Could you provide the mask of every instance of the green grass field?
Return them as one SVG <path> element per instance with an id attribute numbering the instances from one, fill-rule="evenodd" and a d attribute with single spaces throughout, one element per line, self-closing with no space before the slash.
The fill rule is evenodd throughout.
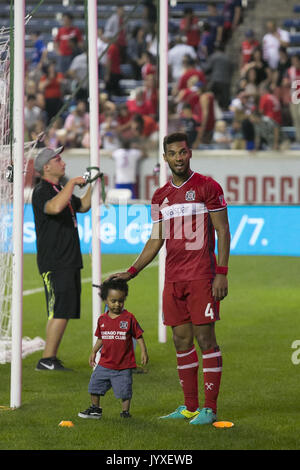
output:
<path id="1" fill-rule="evenodd" d="M 299 292 L 300 278 L 299 259 L 280 257 L 230 257 L 229 295 L 221 307 L 221 321 L 216 325 L 217 336 L 223 355 L 223 372 L 219 403 L 218 419 L 234 421 L 235 426 L 230 429 L 216 429 L 212 426 L 191 426 L 186 422 L 159 421 L 158 417 L 175 409 L 183 400 L 182 393 L 177 374 L 174 348 L 169 329 L 167 343 L 158 343 L 157 310 L 158 301 L 157 280 L 157 266 L 155 262 L 131 282 L 126 308 L 134 313 L 145 331 L 144 335 L 149 354 L 148 374 L 134 375 L 134 393 L 131 406 L 132 419 L 123 421 L 119 418 L 120 404 L 111 391 L 102 399 L 103 417 L 101 421 L 85 420 L 77 417 L 77 413 L 89 406 L 88 383 L 91 372 L 88 361 L 92 340 L 91 299 L 91 265 L 89 256 L 84 256 L 82 307 L 81 321 L 70 321 L 61 346 L 59 357 L 74 372 L 38 372 L 34 370 L 41 353 L 37 352 L 23 359 L 22 406 L 16 410 L 0 411 L 0 450 L 175 450 L 230 450 L 299 449 L 300 422 L 299 415 L 299 382 L 300 366 L 292 363 L 292 341 L 300 340 L 299 311 Z M 46 318 L 44 292 L 24 296 L 23 336 L 45 336 Z M 24 290 L 42 287 L 34 255 L 24 255 Z M 136 256 L 106 256 L 102 258 L 102 273 L 122 270 L 130 265 Z M 0 405 L 9 406 L 10 364 L 0 365 Z M 74 428 L 58 427 L 60 420 L 72 420 Z M 202 377 L 200 364 L 200 398 L 203 399 Z"/>

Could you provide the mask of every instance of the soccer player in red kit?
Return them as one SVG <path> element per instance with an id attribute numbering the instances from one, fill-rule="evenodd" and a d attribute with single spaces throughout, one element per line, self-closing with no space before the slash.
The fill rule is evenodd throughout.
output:
<path id="1" fill-rule="evenodd" d="M 186 133 L 173 133 L 164 138 L 164 158 L 171 170 L 172 180 L 154 192 L 151 206 L 153 225 L 151 236 L 140 255 L 126 273 L 117 273 L 112 276 L 128 280 L 136 275 L 153 260 L 166 240 L 166 254 L 165 283 L 163 295 L 163 317 L 164 324 L 172 327 L 177 359 L 177 369 L 184 396 L 184 405 L 180 406 L 173 412 L 161 418 L 167 419 L 190 419 L 190 424 L 210 424 L 216 420 L 217 406 L 222 370 L 222 354 L 217 342 L 215 332 L 215 323 L 219 318 L 219 302 L 226 297 L 228 290 L 227 276 L 230 245 L 230 236 L 226 202 L 220 185 L 211 178 L 192 171 L 190 167 L 192 152 L 188 145 Z M 198 392 L 198 371 L 199 365 L 197 352 L 194 343 L 195 337 L 202 352 L 202 359 L 205 399 L 204 407 L 199 409 Z M 218 237 L 218 264 L 215 255 L 215 230 Z"/>

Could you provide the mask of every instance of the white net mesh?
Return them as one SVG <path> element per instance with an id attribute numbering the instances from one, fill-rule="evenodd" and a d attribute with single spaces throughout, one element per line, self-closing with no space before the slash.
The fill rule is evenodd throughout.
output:
<path id="1" fill-rule="evenodd" d="M 0 32 L 0 364 L 6 363 L 11 361 L 11 311 L 12 286 L 12 275 L 13 245 L 12 241 L 13 221 L 13 183 L 8 181 L 7 175 L 9 167 L 12 166 L 12 159 L 10 147 L 10 113 L 12 113 L 10 95 L 10 60 L 9 33 L 3 29 Z M 43 349 L 45 344 L 44 340 L 38 337 L 31 339 L 27 337 L 22 339 L 22 358 L 35 351 Z M 26 144 L 24 151 L 24 174 L 26 173 L 27 165 L 34 152 L 37 142 L 30 142 Z"/>
<path id="2" fill-rule="evenodd" d="M 9 37 L 3 30 L 0 33 L 0 362 L 5 362 L 5 352 L 11 336 L 11 314 L 12 272 L 12 223 L 13 193 L 13 186 L 6 178 L 7 169 L 10 163 L 10 130 L 9 115 L 10 117 L 9 80 Z"/>

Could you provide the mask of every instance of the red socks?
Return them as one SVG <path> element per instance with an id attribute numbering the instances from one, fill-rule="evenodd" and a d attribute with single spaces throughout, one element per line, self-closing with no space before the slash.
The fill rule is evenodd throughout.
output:
<path id="1" fill-rule="evenodd" d="M 219 392 L 221 378 L 222 372 L 222 355 L 219 347 L 218 347 L 202 352 L 203 372 L 204 383 L 205 401 L 204 407 L 208 407 L 212 409 L 216 414 L 217 404 L 217 400 Z"/>
<path id="2" fill-rule="evenodd" d="M 177 359 L 177 366 L 180 383 L 182 387 L 184 396 L 184 403 L 188 411 L 195 412 L 199 405 L 198 398 L 198 371 L 199 365 L 197 352 L 194 345 L 193 347 L 185 351 L 179 351 L 176 353 Z"/>
<path id="3" fill-rule="evenodd" d="M 199 365 L 197 352 L 194 345 L 193 347 L 185 351 L 179 351 L 176 353 L 177 359 L 177 365 L 178 373 L 184 396 L 184 403 L 187 409 L 192 412 L 196 410 L 199 406 L 198 395 L 198 371 Z M 204 406 L 212 409 L 216 414 L 217 408 L 217 400 L 220 386 L 222 371 L 222 355 L 219 347 L 218 347 L 202 352 L 203 373 L 205 400 Z"/>

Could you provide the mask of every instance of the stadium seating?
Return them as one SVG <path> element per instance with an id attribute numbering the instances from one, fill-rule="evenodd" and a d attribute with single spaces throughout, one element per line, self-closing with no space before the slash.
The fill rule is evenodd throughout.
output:
<path id="1" fill-rule="evenodd" d="M 49 58 L 54 58 L 55 54 L 52 50 L 54 36 L 61 25 L 61 20 L 63 13 L 71 10 L 74 18 L 73 23 L 77 26 L 85 33 L 86 26 L 85 15 L 85 6 L 82 0 L 47 0 L 38 7 L 33 16 L 27 24 L 25 29 L 26 33 L 25 53 L 28 60 L 31 57 L 33 49 L 30 39 L 30 33 L 40 31 L 43 39 L 46 44 L 50 44 L 49 53 Z M 107 20 L 115 10 L 116 5 L 124 5 L 126 14 L 132 13 L 129 22 L 129 28 L 131 29 L 142 20 L 143 4 L 137 5 L 136 0 L 127 0 L 125 5 L 123 0 L 102 0 L 97 4 L 98 14 L 98 27 L 104 27 Z M 191 7 L 200 19 L 207 17 L 207 6 L 211 0 L 203 1 L 198 1 L 178 0 L 175 6 L 170 0 L 169 15 L 169 34 L 171 38 L 178 33 L 180 20 L 186 7 Z M 295 4 L 293 8 L 294 16 L 288 17 L 283 21 L 283 28 L 289 30 L 290 34 L 290 45 L 287 52 L 292 55 L 300 52 L 300 20 L 297 16 L 300 11 L 300 5 Z M 133 79 L 133 73 L 132 66 L 128 63 L 121 66 L 123 78 L 120 83 L 121 87 L 124 91 L 124 96 L 119 97 L 115 96 L 112 97 L 113 101 L 118 104 L 123 102 L 134 89 L 141 85 L 141 83 Z M 10 21 L 9 15 L 10 11 L 10 3 L 6 0 L 0 0 L 0 9 L 1 27 L 9 27 Z M 26 14 L 29 15 L 37 6 L 37 2 L 30 0 L 26 0 Z M 232 122 L 233 116 L 231 112 L 224 112 L 222 118 L 230 126 Z M 294 138 L 294 127 L 286 128 L 286 133 L 292 141 Z M 218 10 L 221 12 L 224 5 L 224 0 L 216 0 Z M 248 5 L 251 6 L 255 5 L 255 0 L 248 0 Z M 172 87 L 169 83 L 169 92 Z"/>

